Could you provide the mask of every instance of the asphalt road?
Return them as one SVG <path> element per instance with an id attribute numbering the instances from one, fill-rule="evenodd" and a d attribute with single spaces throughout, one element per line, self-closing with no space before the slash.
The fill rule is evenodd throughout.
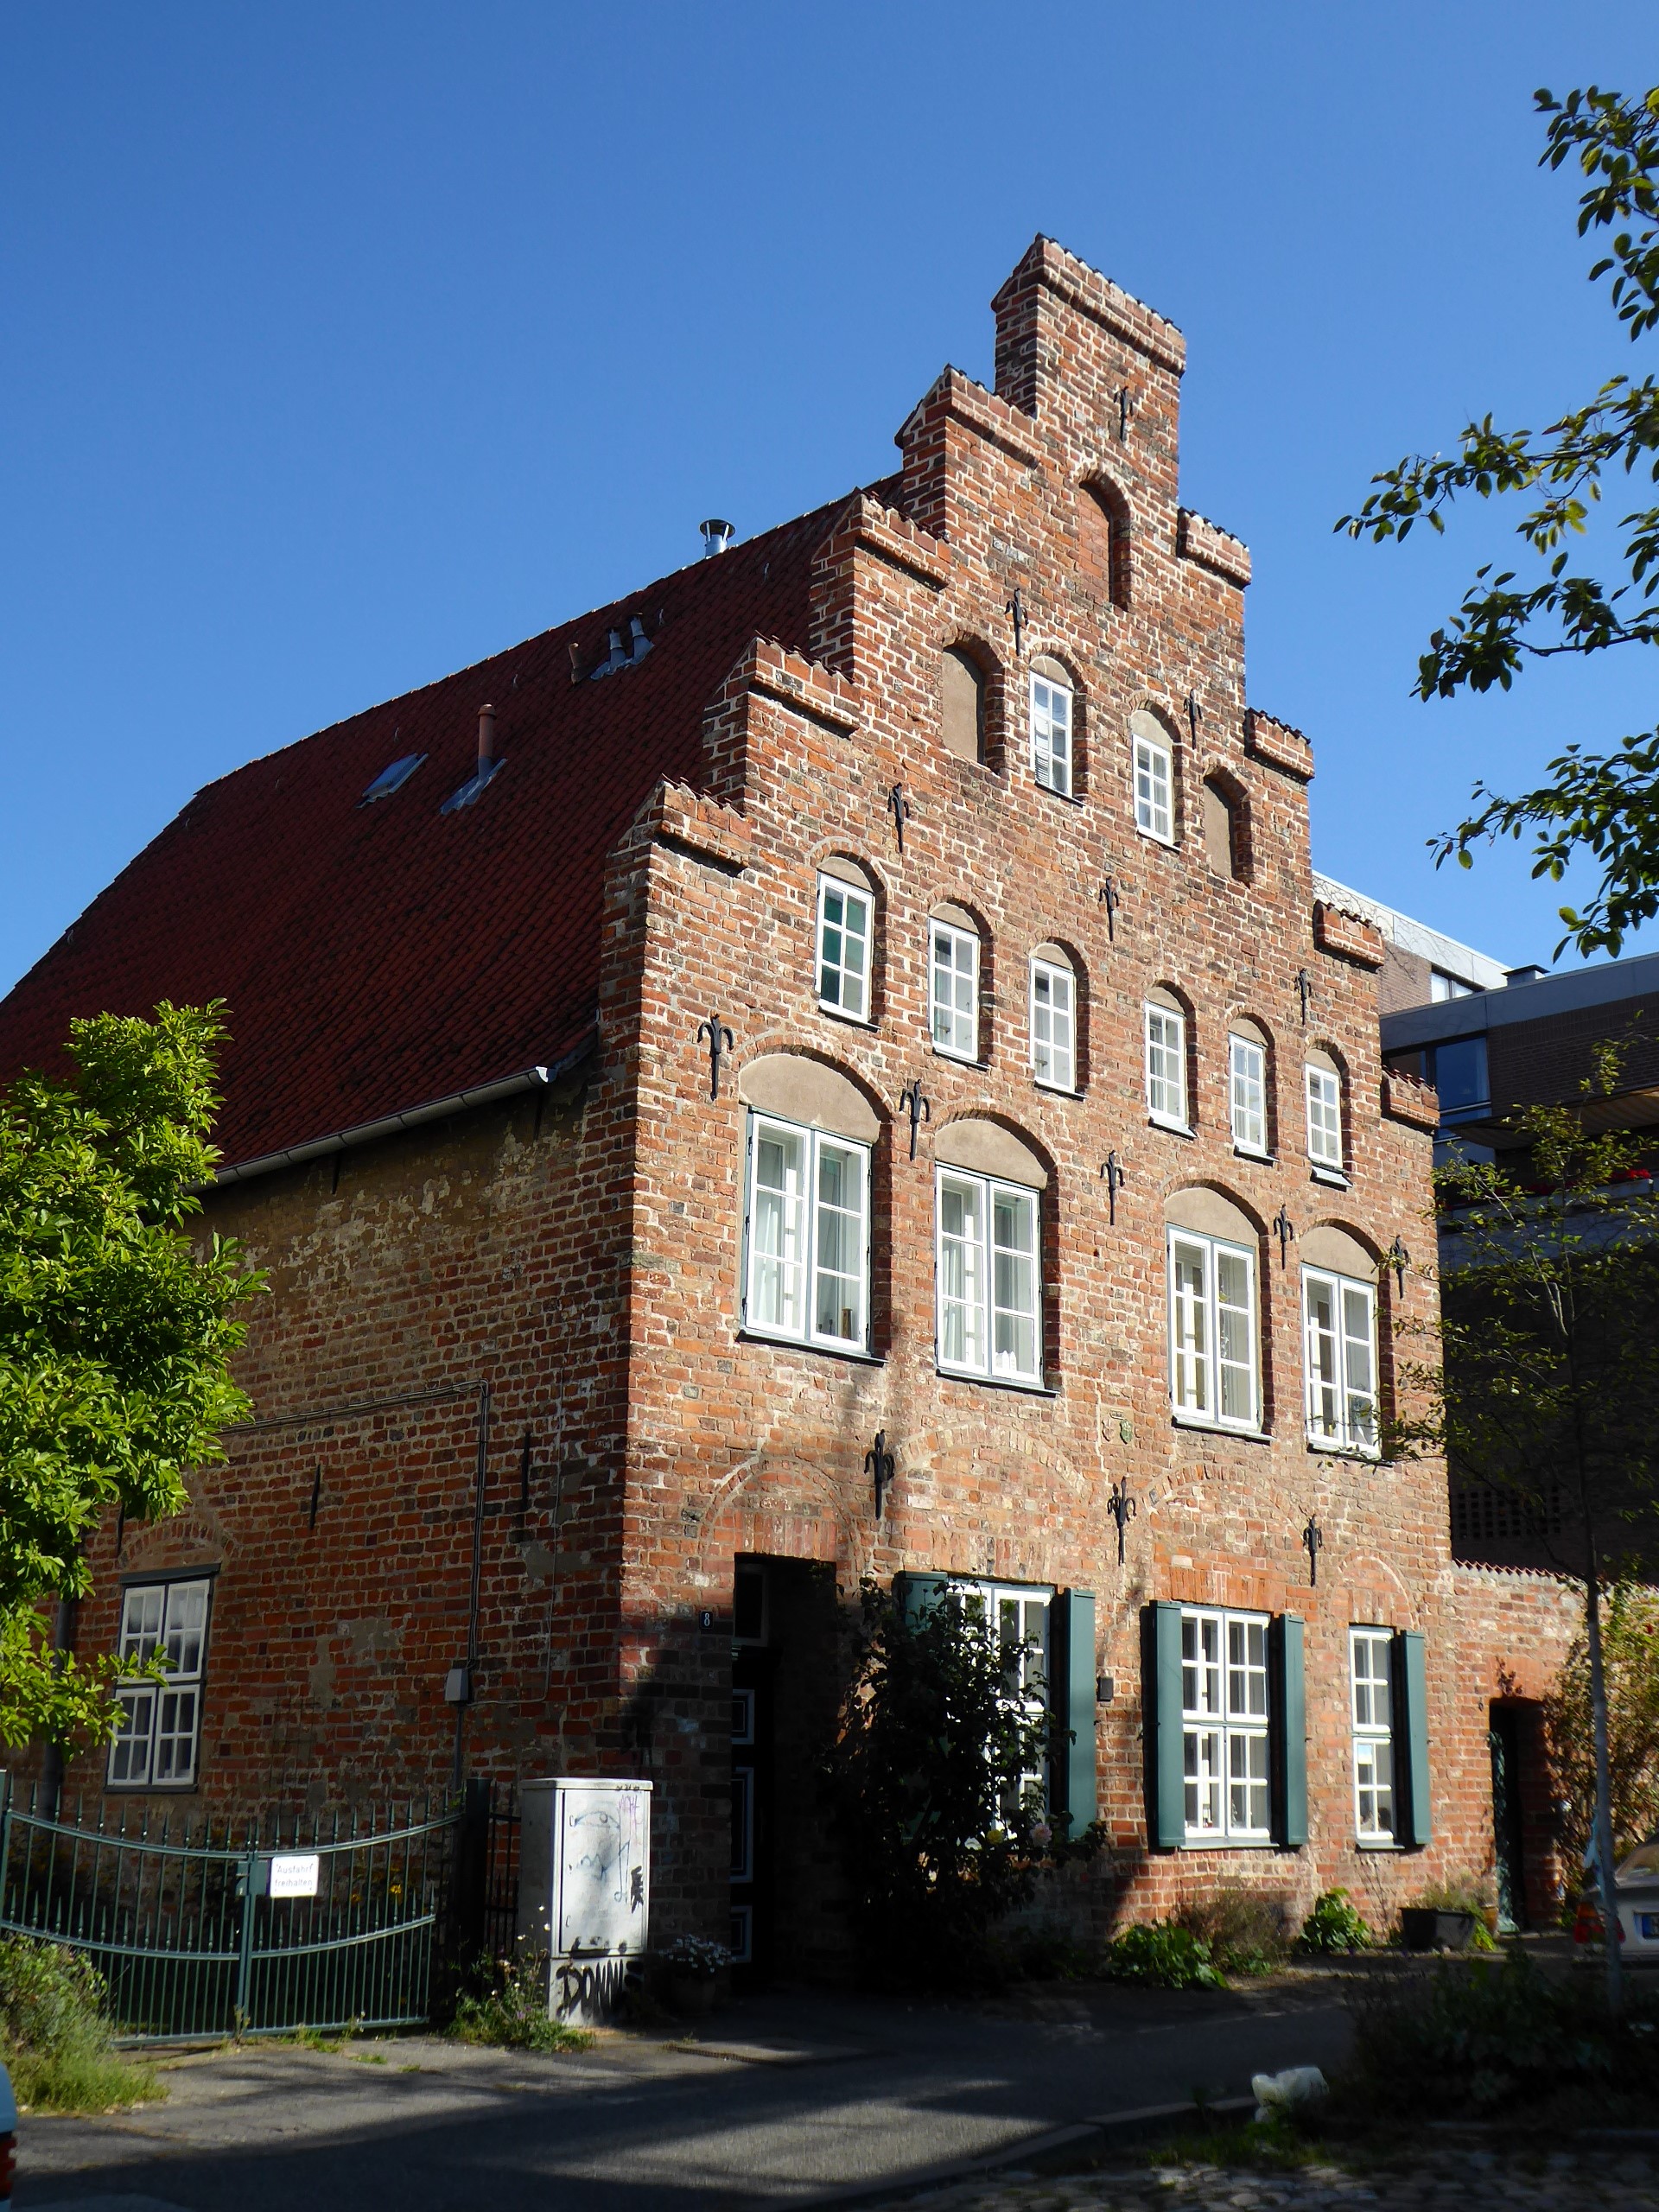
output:
<path id="1" fill-rule="evenodd" d="M 100 2119 L 26 2117 L 21 2129 L 16 2212 L 49 2205 L 79 2212 L 699 2212 L 810 2203 L 905 2183 L 950 2160 L 995 2154 L 1052 2129 L 1129 2107 L 1245 2090 L 1251 2072 L 1339 2057 L 1348 2032 L 1337 1986 L 1321 1981 L 1236 1993 L 1167 1993 L 1093 1986 L 1012 1998 L 1003 2005 L 946 2009 L 798 1993 L 734 2004 L 685 2044 L 643 2034 L 608 2035 L 589 2053 L 547 2056 L 467 2050 L 429 2038 L 365 2040 L 335 2054 L 287 2046 L 219 2050 L 172 2062 L 167 2101 Z"/>

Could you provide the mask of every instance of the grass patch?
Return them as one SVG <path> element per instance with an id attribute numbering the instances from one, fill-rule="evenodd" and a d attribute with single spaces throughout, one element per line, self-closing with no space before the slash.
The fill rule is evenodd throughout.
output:
<path id="1" fill-rule="evenodd" d="M 1311 2139 L 1288 2121 L 1276 2118 L 1265 2122 L 1207 2130 L 1200 2128 L 1166 2139 L 1148 2151 L 1147 2162 L 1154 2168 L 1175 2166 L 1240 2168 L 1274 2171 L 1300 2171 L 1314 2165 L 1337 2167 L 1327 2144 Z"/>
<path id="2" fill-rule="evenodd" d="M 571 2028 L 550 2017 L 546 2009 L 547 1961 L 544 1955 L 484 1965 L 485 1986 L 460 1995 L 448 2033 L 462 2044 L 546 2052 L 584 2050 L 596 2041 L 592 2031 Z"/>
<path id="3" fill-rule="evenodd" d="M 31 2111 L 94 2112 L 124 2107 L 167 2094 L 152 2068 L 114 2051 L 105 1983 L 85 1957 L 60 1946 L 23 1936 L 0 1936 L 0 2049 L 20 2107 Z"/>

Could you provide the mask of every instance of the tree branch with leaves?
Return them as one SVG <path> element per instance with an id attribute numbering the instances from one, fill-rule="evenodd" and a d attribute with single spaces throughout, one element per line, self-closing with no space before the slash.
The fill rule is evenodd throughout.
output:
<path id="1" fill-rule="evenodd" d="M 1659 505 L 1637 505 L 1620 518 L 1619 575 L 1610 582 L 1576 569 L 1572 552 L 1610 480 L 1659 481 L 1659 380 L 1618 375 L 1541 430 L 1499 429 L 1491 414 L 1463 429 L 1455 454 L 1409 457 L 1371 480 L 1378 488 L 1336 528 L 1356 538 L 1404 540 L 1420 522 L 1441 533 L 1459 498 L 1520 499 L 1524 508 L 1514 528 L 1532 563 L 1529 575 L 1491 563 L 1478 569 L 1455 615 L 1433 632 L 1420 662 L 1414 695 L 1425 701 L 1510 687 L 1527 663 L 1659 644 Z M 1629 735 L 1601 751 L 1572 742 L 1548 764 L 1546 782 L 1508 797 L 1477 783 L 1474 813 L 1431 843 L 1438 859 L 1471 867 L 1476 846 L 1502 837 L 1533 836 L 1534 876 L 1560 882 L 1572 860 L 1586 854 L 1601 866 L 1600 886 L 1586 907 L 1558 909 L 1567 932 L 1557 947 L 1618 955 L 1629 931 L 1659 912 L 1659 728 Z M 1580 200 L 1579 234 L 1611 233 L 1590 281 L 1611 276 L 1608 302 L 1633 342 L 1659 327 L 1659 86 L 1634 99 L 1592 86 L 1558 100 L 1545 89 L 1535 95 L 1539 111 L 1549 118 L 1541 165 L 1554 170 L 1575 165 L 1588 184 Z"/>

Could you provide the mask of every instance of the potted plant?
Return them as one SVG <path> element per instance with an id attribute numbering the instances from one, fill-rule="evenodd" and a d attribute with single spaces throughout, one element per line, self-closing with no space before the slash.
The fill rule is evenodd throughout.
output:
<path id="1" fill-rule="evenodd" d="M 673 2011 L 684 2018 L 705 2018 L 714 2007 L 721 1981 L 732 1963 L 732 1955 L 727 1948 L 713 1939 L 689 1935 L 678 1937 L 660 1956 L 659 1963 L 667 2001 Z"/>
<path id="2" fill-rule="evenodd" d="M 1477 1929 L 1485 1939 L 1481 1948 L 1491 1948 L 1492 1939 L 1484 1929 L 1490 1903 L 1484 1885 L 1473 1876 L 1453 1874 L 1426 1887 L 1412 1904 L 1402 1907 L 1399 1916 L 1402 1948 L 1409 1950 L 1464 1951 L 1477 1941 Z"/>

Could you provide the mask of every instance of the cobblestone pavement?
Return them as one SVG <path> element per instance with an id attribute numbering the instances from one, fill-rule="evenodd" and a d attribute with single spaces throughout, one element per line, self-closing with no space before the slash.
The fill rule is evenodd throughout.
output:
<path id="1" fill-rule="evenodd" d="M 1449 2148 L 1419 2164 L 1362 2172 L 1324 2164 L 1282 2172 L 1250 2168 L 1157 2164 L 1083 2176 L 1042 2177 L 1013 2172 L 894 2199 L 882 2212 L 1326 2212 L 1326 2208 L 1412 2212 L 1456 2207 L 1459 2212 L 1601 2212 L 1602 2207 L 1649 2212 L 1659 2203 L 1659 2155 L 1586 2152 L 1523 2158 Z"/>

